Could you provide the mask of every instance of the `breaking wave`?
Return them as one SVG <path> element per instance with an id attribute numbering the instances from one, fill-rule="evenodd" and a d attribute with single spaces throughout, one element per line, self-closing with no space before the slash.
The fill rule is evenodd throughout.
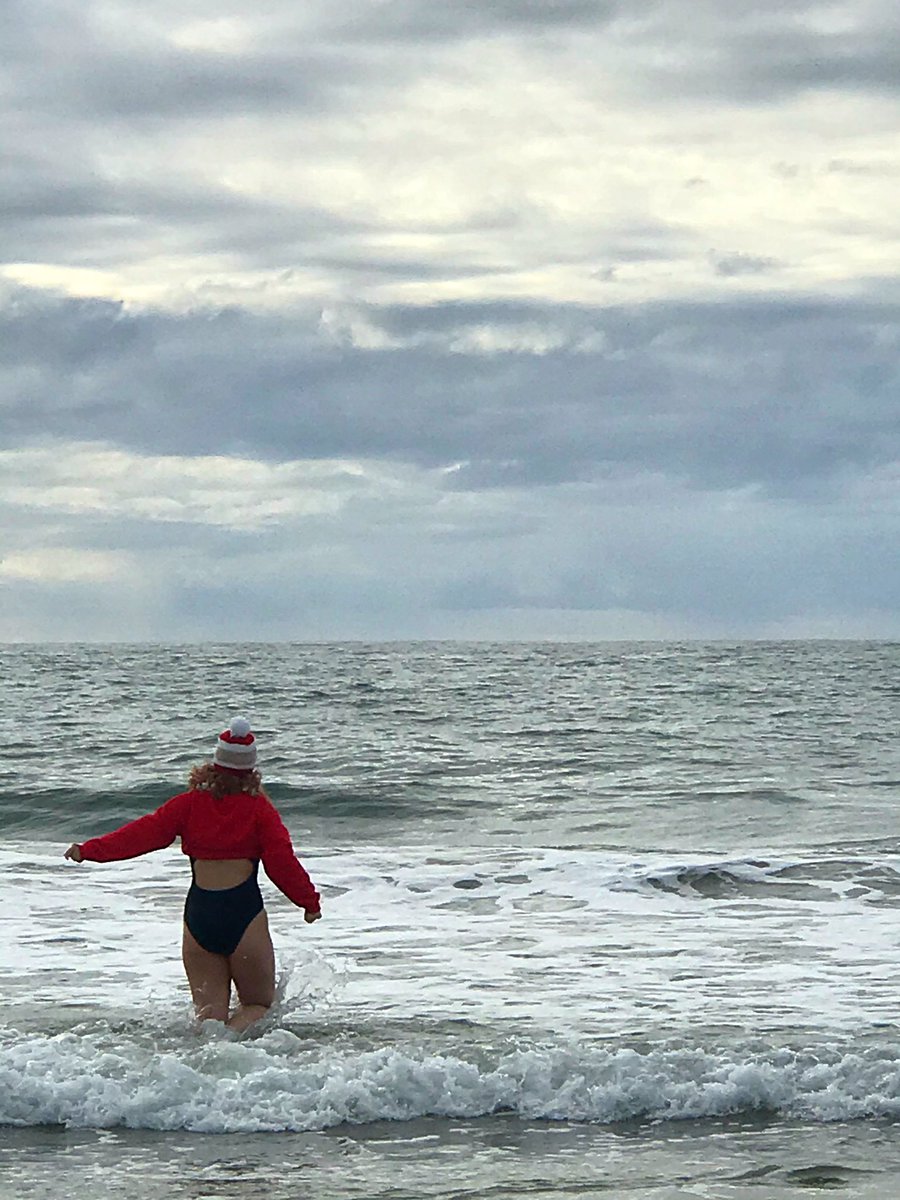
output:
<path id="1" fill-rule="evenodd" d="M 162 1049 L 131 1033 L 117 1040 L 110 1033 L 71 1030 L 53 1035 L 5 1031 L 0 1058 L 0 1123 L 19 1126 L 54 1125 L 195 1131 L 208 1133 L 316 1130 L 343 1124 L 437 1116 L 471 1118 L 504 1112 L 531 1119 L 605 1124 L 637 1120 L 685 1120 L 762 1112 L 821 1122 L 900 1115 L 900 1059 L 894 1045 L 872 1045 L 858 1052 L 833 1044 L 812 1049 L 663 1047 L 651 1048 L 532 1045 L 492 1054 L 484 1047 L 446 1047 L 440 1051 L 399 1044 L 363 1049 L 311 1041 L 280 1027 L 251 1040 L 236 1040 L 229 1035 L 184 1038 Z"/>

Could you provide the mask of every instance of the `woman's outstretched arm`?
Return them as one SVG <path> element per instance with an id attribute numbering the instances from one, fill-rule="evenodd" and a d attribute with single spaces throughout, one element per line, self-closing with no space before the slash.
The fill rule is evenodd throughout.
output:
<path id="1" fill-rule="evenodd" d="M 134 820 L 107 834 L 70 846 L 65 853 L 66 858 L 78 862 L 85 860 L 100 862 L 118 861 L 138 856 L 168 846 L 181 831 L 184 816 L 187 793 L 172 798 L 155 811 Z"/>

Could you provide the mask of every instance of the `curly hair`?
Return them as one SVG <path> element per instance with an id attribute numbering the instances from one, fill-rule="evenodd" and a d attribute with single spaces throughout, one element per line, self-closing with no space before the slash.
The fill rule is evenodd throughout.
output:
<path id="1" fill-rule="evenodd" d="M 218 799 L 228 795 L 243 793 L 253 796 L 264 795 L 260 772 L 254 769 L 241 772 L 218 770 L 213 763 L 207 762 L 196 766 L 191 769 L 188 782 L 191 789 L 207 790 Z"/>

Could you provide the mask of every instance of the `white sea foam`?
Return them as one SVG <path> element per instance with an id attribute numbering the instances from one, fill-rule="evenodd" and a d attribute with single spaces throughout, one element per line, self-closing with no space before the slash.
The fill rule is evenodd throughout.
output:
<path id="1" fill-rule="evenodd" d="M 506 1110 L 525 1118 L 604 1123 L 635 1119 L 690 1119 L 761 1110 L 809 1120 L 829 1121 L 900 1114 L 900 1060 L 893 1049 L 882 1045 L 857 1054 L 825 1046 L 815 1051 L 770 1051 L 741 1055 L 680 1047 L 648 1050 L 534 1046 L 476 1061 L 454 1054 L 391 1046 L 361 1052 L 311 1044 L 282 1029 L 250 1041 L 195 1039 L 161 1049 L 139 1040 L 78 1032 L 23 1036 L 7 1030 L 0 1062 L 0 1123 L 185 1130 L 210 1133 L 321 1129 L 339 1124 L 411 1119 L 428 1115 L 474 1117 Z"/>
<path id="2" fill-rule="evenodd" d="M 252 1036 L 238 1041 L 219 1030 L 193 1034 L 178 947 L 187 865 L 176 850 L 116 865 L 63 865 L 60 848 L 18 847 L 0 851 L 0 978 L 5 1004 L 0 1033 L 0 1122 L 204 1130 L 313 1129 L 340 1123 L 436 1114 L 469 1116 L 507 1109 L 522 1116 L 602 1122 L 626 1119 L 710 1116 L 761 1107 L 820 1120 L 894 1114 L 900 1105 L 900 1061 L 878 1030 L 896 1016 L 896 861 L 752 856 L 636 859 L 587 850 L 445 851 L 428 856 L 413 848 L 361 848 L 305 858 L 324 895 L 325 920 L 306 927 L 295 908 L 267 887 L 267 900 L 281 972 L 277 1009 Z M 856 1035 L 864 1036 L 865 1051 L 850 1053 Z"/>
<path id="3" fill-rule="evenodd" d="M 265 885 L 276 948 L 286 980 L 285 1004 L 351 1021 L 362 1015 L 519 1022 L 526 1029 L 578 1035 L 611 1035 L 636 1028 L 723 1024 L 753 1029 L 803 1026 L 836 1031 L 895 1019 L 897 863 L 785 859 L 754 857 L 635 860 L 594 851 L 444 852 L 425 857 L 419 849 L 358 848 L 305 859 L 324 892 L 325 920 L 305 927 L 296 908 Z M 62 864 L 59 848 L 0 850 L 0 878 L 5 900 L 0 928 L 0 978 L 7 1010 L 27 1006 L 126 1011 L 187 1000 L 178 947 L 187 864 L 176 850 L 118 864 Z"/>

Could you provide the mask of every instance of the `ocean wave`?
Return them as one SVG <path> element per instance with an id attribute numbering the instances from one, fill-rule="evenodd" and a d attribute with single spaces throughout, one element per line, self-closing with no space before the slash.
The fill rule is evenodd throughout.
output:
<path id="1" fill-rule="evenodd" d="M 401 1045 L 354 1051 L 312 1043 L 282 1028 L 253 1040 L 196 1038 L 166 1049 L 144 1045 L 132 1036 L 121 1040 L 71 1031 L 52 1036 L 6 1032 L 0 1061 L 0 1124 L 175 1130 L 210 1133 L 313 1130 L 385 1120 L 405 1121 L 427 1116 L 474 1118 L 503 1112 L 529 1119 L 606 1124 L 637 1120 L 674 1121 L 768 1112 L 787 1118 L 825 1122 L 900 1116 L 900 1059 L 894 1046 L 874 1046 L 860 1052 L 828 1046 L 803 1050 L 714 1051 L 688 1047 L 651 1049 L 532 1046 L 496 1056 L 465 1057 L 451 1047 L 440 1053 Z"/>
<path id="2" fill-rule="evenodd" d="M 633 890 L 652 889 L 660 892 L 710 900 L 759 899 L 819 902 L 850 899 L 889 906 L 900 906 L 900 871 L 887 862 L 865 858 L 813 857 L 804 861 L 782 863 L 761 859 L 665 863 L 657 866 L 637 866 L 621 872 L 610 884 L 613 890 Z"/>
<path id="3" fill-rule="evenodd" d="M 156 785 L 130 788 L 108 789 L 98 788 L 54 787 L 0 793 L 0 803 L 4 832 L 7 838 L 28 836 L 40 839 L 60 839 L 60 830 L 70 831 L 74 837 L 80 830 L 83 836 L 88 836 L 82 827 L 86 825 L 93 831 L 102 827 L 106 829 L 133 819 L 157 807 L 179 789 Z"/>
<path id="4" fill-rule="evenodd" d="M 0 815 L 6 837 L 31 837 L 41 840 L 59 839 L 61 828 L 84 836 L 114 828 L 151 811 L 187 787 L 187 780 L 167 783 L 116 788 L 60 787 L 36 788 L 12 792 L 0 791 Z M 265 788 L 286 819 L 369 819 L 375 821 L 415 819 L 421 815 L 422 799 L 415 789 L 371 787 L 367 789 L 336 785 L 309 786 L 274 783 Z"/>

